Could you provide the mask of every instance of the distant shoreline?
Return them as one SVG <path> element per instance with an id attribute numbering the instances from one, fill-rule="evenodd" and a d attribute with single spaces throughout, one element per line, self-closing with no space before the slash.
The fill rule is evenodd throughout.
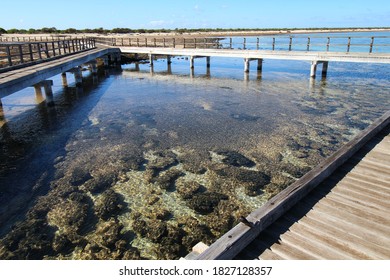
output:
<path id="1" fill-rule="evenodd" d="M 166 33 L 159 32 L 149 33 L 110 33 L 106 34 L 90 33 L 61 34 L 51 34 L 47 33 L 43 34 L 2 34 L 3 37 L 33 37 L 46 36 L 61 37 L 65 36 L 80 37 L 86 36 L 87 37 L 194 37 L 218 37 L 251 36 L 260 36 L 283 35 L 305 34 L 324 33 L 333 33 L 356 32 L 381 32 L 390 31 L 390 27 L 388 28 L 352 28 L 318 29 L 294 29 L 290 30 L 286 29 L 274 30 L 253 30 L 231 31 L 223 31 L 225 30 L 218 31 L 196 32 L 174 32 L 174 31 Z"/>

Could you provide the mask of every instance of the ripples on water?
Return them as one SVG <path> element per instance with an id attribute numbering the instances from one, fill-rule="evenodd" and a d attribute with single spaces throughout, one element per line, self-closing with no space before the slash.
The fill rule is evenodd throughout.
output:
<path id="1" fill-rule="evenodd" d="M 210 243 L 236 224 L 239 217 L 245 216 L 309 170 L 389 109 L 389 66 L 339 63 L 330 63 L 327 80 L 310 81 L 308 77 L 310 66 L 307 62 L 265 61 L 261 77 L 253 69 L 249 76 L 244 78 L 242 60 L 211 58 L 211 73 L 207 73 L 204 59 L 195 60 L 195 72 L 191 75 L 187 61 L 175 57 L 169 72 L 164 59 L 156 61 L 153 75 L 148 65 L 142 63 L 136 72 L 134 64 L 99 75 L 98 81 L 85 73 L 83 90 L 74 88 L 71 76 L 68 89 L 61 86 L 60 76 L 54 77 L 55 107 L 49 107 L 29 88 L 2 100 L 4 113 L 1 130 L 0 209 L 1 235 L 0 258 L 33 259 L 174 259 L 184 255 L 199 241 Z"/>

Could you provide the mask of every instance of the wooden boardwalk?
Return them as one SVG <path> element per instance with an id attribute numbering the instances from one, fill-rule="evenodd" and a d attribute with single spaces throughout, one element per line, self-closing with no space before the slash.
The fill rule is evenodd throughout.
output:
<path id="1" fill-rule="evenodd" d="M 118 53 L 120 49 L 112 48 L 97 48 L 95 49 L 89 50 L 46 61 L 44 62 L 23 68 L 0 73 L 0 98 L 3 98 L 21 89 L 31 86 L 51 77 L 58 74 L 66 72 L 74 68 L 108 54 L 114 53 Z"/>
<path id="2" fill-rule="evenodd" d="M 277 196 L 270 200 L 267 204 L 251 213 L 246 219 L 245 223 L 239 224 L 223 236 L 197 257 L 197 259 L 353 259 L 390 259 L 390 123 L 390 113 L 389 111 L 353 140 L 348 143 L 328 159 Z M 293 193 L 306 188 L 311 189 L 292 198 Z M 323 179 L 317 179 L 325 174 Z M 329 167 L 336 164 L 335 168 Z"/>
<path id="3" fill-rule="evenodd" d="M 264 231 L 235 258 L 240 259 L 357 259 L 390 259 L 390 135 L 388 126 L 385 137 L 377 136 L 362 149 L 305 198 Z"/>

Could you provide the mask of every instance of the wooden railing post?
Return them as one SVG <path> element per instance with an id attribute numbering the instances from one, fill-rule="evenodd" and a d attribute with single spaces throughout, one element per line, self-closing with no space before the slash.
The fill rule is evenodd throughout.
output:
<path id="1" fill-rule="evenodd" d="M 32 44 L 30 43 L 28 45 L 30 58 L 30 62 L 31 61 L 35 60 L 33 58 Z"/>
<path id="2" fill-rule="evenodd" d="M 11 55 L 10 48 L 9 46 L 6 46 L 6 50 L 8 62 L 9 67 L 10 66 L 12 66 L 12 59 Z"/>
<path id="3" fill-rule="evenodd" d="M 372 53 L 374 41 L 374 37 L 371 37 L 371 41 L 370 46 L 369 53 Z"/>
<path id="4" fill-rule="evenodd" d="M 229 40 L 230 38 L 229 42 L 230 40 L 230 49 L 232 49 L 232 38 L 230 36 Z"/>
<path id="5" fill-rule="evenodd" d="M 327 37 L 327 46 L 326 51 L 328 52 L 329 51 L 330 43 L 330 37 Z"/>
<path id="6" fill-rule="evenodd" d="M 347 51 L 349 54 L 351 43 L 351 37 L 348 37 Z"/>
<path id="7" fill-rule="evenodd" d="M 23 54 L 22 45 L 18 45 L 19 50 L 19 54 L 21 63 L 25 63 L 24 62 Z"/>
<path id="8" fill-rule="evenodd" d="M 256 48 L 258 51 L 259 49 L 259 37 L 257 37 Z"/>
<path id="9" fill-rule="evenodd" d="M 55 45 L 53 40 L 52 44 L 52 48 L 53 56 L 56 56 L 55 49 Z"/>
<path id="10" fill-rule="evenodd" d="M 272 50 L 275 50 L 275 37 L 273 37 L 272 48 Z"/>
<path id="11" fill-rule="evenodd" d="M 308 37 L 307 46 L 307 51 L 311 50 L 310 49 L 310 37 Z"/>
<path id="12" fill-rule="evenodd" d="M 293 50 L 292 49 L 292 38 L 290 35 L 289 40 L 289 51 Z"/>
<path id="13" fill-rule="evenodd" d="M 246 39 L 244 36 L 243 41 L 243 48 L 245 51 L 246 47 Z"/>

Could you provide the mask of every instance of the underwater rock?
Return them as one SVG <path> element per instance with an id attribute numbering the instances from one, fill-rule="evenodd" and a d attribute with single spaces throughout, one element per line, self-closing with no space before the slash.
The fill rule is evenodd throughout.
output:
<path id="1" fill-rule="evenodd" d="M 291 164 L 285 164 L 282 166 L 282 170 L 287 173 L 294 177 L 295 178 L 299 178 L 301 177 L 309 171 L 311 170 L 311 168 L 306 166 L 307 167 L 299 167 L 295 165 Z"/>
<path id="2" fill-rule="evenodd" d="M 257 196 L 263 194 L 263 192 L 262 187 L 256 184 L 248 184 L 247 186 L 246 184 L 244 190 L 246 195 L 254 197 L 255 196 Z"/>
<path id="3" fill-rule="evenodd" d="M 133 231 L 143 237 L 145 237 L 146 236 L 148 224 L 147 223 L 141 216 L 139 213 L 133 215 L 133 219 L 132 226 Z"/>
<path id="4" fill-rule="evenodd" d="M 158 152 L 154 152 L 153 154 L 155 158 L 154 158 L 148 162 L 148 168 L 157 170 L 158 171 L 163 171 L 168 169 L 173 166 L 177 165 L 179 163 L 174 153 L 170 151 L 162 151 Z"/>
<path id="5" fill-rule="evenodd" d="M 202 185 L 195 181 L 189 181 L 191 182 L 184 181 L 180 181 L 180 184 L 178 181 L 176 189 L 178 193 L 179 194 L 180 194 L 183 199 L 188 199 L 192 197 L 193 197 L 194 194 L 200 192 L 200 191 L 205 188 Z"/>
<path id="6" fill-rule="evenodd" d="M 240 121 L 252 121 L 252 122 L 256 121 L 261 118 L 260 117 L 246 114 L 244 113 L 240 114 L 231 114 L 230 116 L 234 119 Z"/>
<path id="7" fill-rule="evenodd" d="M 260 171 L 243 169 L 237 168 L 232 168 L 226 167 L 228 168 L 215 169 L 214 171 L 220 176 L 230 177 L 235 179 L 243 183 L 250 183 L 255 184 L 261 187 L 265 186 L 269 183 L 271 178 L 266 174 Z"/>
<path id="8" fill-rule="evenodd" d="M 147 183 L 153 183 L 158 175 L 159 171 L 156 168 L 152 167 L 147 167 L 147 168 L 143 174 L 144 178 Z"/>
<path id="9" fill-rule="evenodd" d="M 156 182 L 161 189 L 167 190 L 171 190 L 174 188 L 174 184 L 177 178 L 184 175 L 184 173 L 179 170 L 175 169 L 172 169 L 165 172 L 165 173 L 160 175 L 156 180 Z"/>
<path id="10" fill-rule="evenodd" d="M 148 205 L 153 205 L 159 201 L 160 199 L 161 198 L 156 195 L 151 195 L 153 196 L 150 196 L 146 199 L 148 199 L 147 202 Z"/>
<path id="11" fill-rule="evenodd" d="M 123 209 L 123 204 L 120 195 L 116 193 L 112 190 L 107 190 L 99 196 L 96 202 L 94 207 L 96 216 L 104 220 L 106 220 L 111 217 L 115 215 Z"/>
<path id="12" fill-rule="evenodd" d="M 79 186 L 83 184 L 90 179 L 92 179 L 92 177 L 89 171 L 79 167 L 77 167 L 73 170 L 70 181 L 71 185 L 75 186 Z"/>
<path id="13" fill-rule="evenodd" d="M 256 165 L 255 162 L 254 162 L 246 157 L 239 153 L 234 151 L 224 150 L 217 150 L 216 153 L 225 157 L 222 161 L 224 163 L 232 166 L 239 167 L 252 167 Z"/>
<path id="14" fill-rule="evenodd" d="M 152 214 L 151 218 L 153 219 L 160 220 L 165 221 L 163 220 L 168 220 L 172 217 L 172 213 L 166 209 L 162 208 L 158 208 L 153 211 Z"/>
<path id="15" fill-rule="evenodd" d="M 146 161 L 142 156 L 138 155 L 128 155 L 130 156 L 122 157 L 122 161 L 124 162 L 124 167 L 127 169 L 135 170 L 138 171 L 142 169 L 143 165 Z"/>
<path id="16" fill-rule="evenodd" d="M 211 244 L 215 238 L 215 237 L 208 226 L 204 224 L 202 224 L 198 222 L 192 223 L 191 222 L 186 226 L 188 227 L 186 230 L 186 234 L 182 239 L 182 243 L 185 248 L 186 248 L 187 252 L 191 251 L 193 246 L 197 244 L 197 243 L 201 241 L 205 243 L 206 244 Z"/>
<path id="17" fill-rule="evenodd" d="M 73 192 L 69 194 L 68 199 L 77 202 L 82 203 L 86 203 L 90 201 L 90 199 L 85 193 L 79 192 Z"/>
<path id="18" fill-rule="evenodd" d="M 157 220 L 150 220 L 150 221 L 148 224 L 148 228 L 147 228 L 145 237 L 146 237 L 152 241 L 152 242 L 159 243 L 163 237 L 167 235 L 167 227 L 165 223 L 161 221 Z"/>
<path id="19" fill-rule="evenodd" d="M 189 207 L 193 209 L 197 212 L 201 214 L 207 214 L 211 213 L 221 200 L 226 200 L 229 198 L 226 195 L 214 192 L 207 192 L 203 193 L 198 193 L 193 195 L 191 199 L 187 200 Z"/>
<path id="20" fill-rule="evenodd" d="M 156 255 L 159 260 L 171 260 L 178 259 L 180 255 L 185 255 L 185 249 L 181 244 L 181 243 L 176 241 L 175 239 L 167 237 L 163 237 L 161 241 L 158 245 L 156 249 L 154 251 Z"/>
<path id="21" fill-rule="evenodd" d="M 96 236 L 95 241 L 99 244 L 105 247 L 112 249 L 112 250 L 117 249 L 116 247 L 116 243 L 120 240 L 121 236 L 121 231 L 123 227 L 123 226 L 117 219 L 111 218 L 111 219 L 103 223 L 99 223 L 99 224 L 95 232 L 94 232 Z"/>
<path id="22" fill-rule="evenodd" d="M 28 219 L 15 226 L 15 227 L 6 237 L 1 240 L 0 259 L 15 259 L 24 260 L 33 259 L 37 260 L 42 259 L 46 255 L 51 255 L 53 250 L 52 249 L 51 242 L 54 236 L 54 229 L 50 227 L 44 219 Z"/>
<path id="23" fill-rule="evenodd" d="M 56 234 L 53 240 L 52 245 L 53 250 L 58 254 L 58 253 L 67 254 L 71 252 L 74 248 L 71 241 L 68 239 L 66 235 L 62 234 Z"/>
<path id="24" fill-rule="evenodd" d="M 102 192 L 111 187 L 112 187 L 116 180 L 116 175 L 112 174 L 108 175 L 109 174 L 100 174 L 95 177 L 94 177 L 86 182 L 83 187 L 84 190 L 93 193 L 93 194 Z"/>
<path id="25" fill-rule="evenodd" d="M 153 220 L 149 219 L 148 222 L 142 218 L 138 215 L 137 214 L 138 218 L 133 219 L 132 227 L 133 231 L 141 236 L 149 239 L 153 242 L 158 243 L 161 239 L 163 237 L 167 235 L 167 227 L 165 223 L 159 220 Z"/>
<path id="26" fill-rule="evenodd" d="M 143 259 L 141 258 L 139 250 L 136 248 L 131 248 L 127 250 L 123 253 L 123 255 L 122 259 L 125 260 L 139 260 Z"/>
<path id="27" fill-rule="evenodd" d="M 235 220 L 233 216 L 232 217 L 233 212 L 237 211 L 239 207 L 233 204 L 229 201 L 221 201 L 215 209 L 214 211 L 214 215 L 211 215 L 207 217 L 207 223 L 211 229 L 215 232 L 218 232 L 220 235 L 226 232 L 232 228 Z"/>
<path id="28" fill-rule="evenodd" d="M 63 232 L 78 232 L 84 224 L 86 220 L 88 212 L 88 206 L 89 205 L 70 200 L 66 200 L 54 206 L 53 209 L 48 212 L 47 217 L 49 224 L 57 227 Z"/>
<path id="29" fill-rule="evenodd" d="M 195 174 L 203 174 L 208 170 L 205 166 L 205 162 L 209 161 L 211 159 L 209 154 L 206 150 L 203 154 L 203 152 L 195 152 L 191 150 L 192 151 L 186 151 L 178 156 L 178 158 L 183 167 L 184 170 Z"/>

